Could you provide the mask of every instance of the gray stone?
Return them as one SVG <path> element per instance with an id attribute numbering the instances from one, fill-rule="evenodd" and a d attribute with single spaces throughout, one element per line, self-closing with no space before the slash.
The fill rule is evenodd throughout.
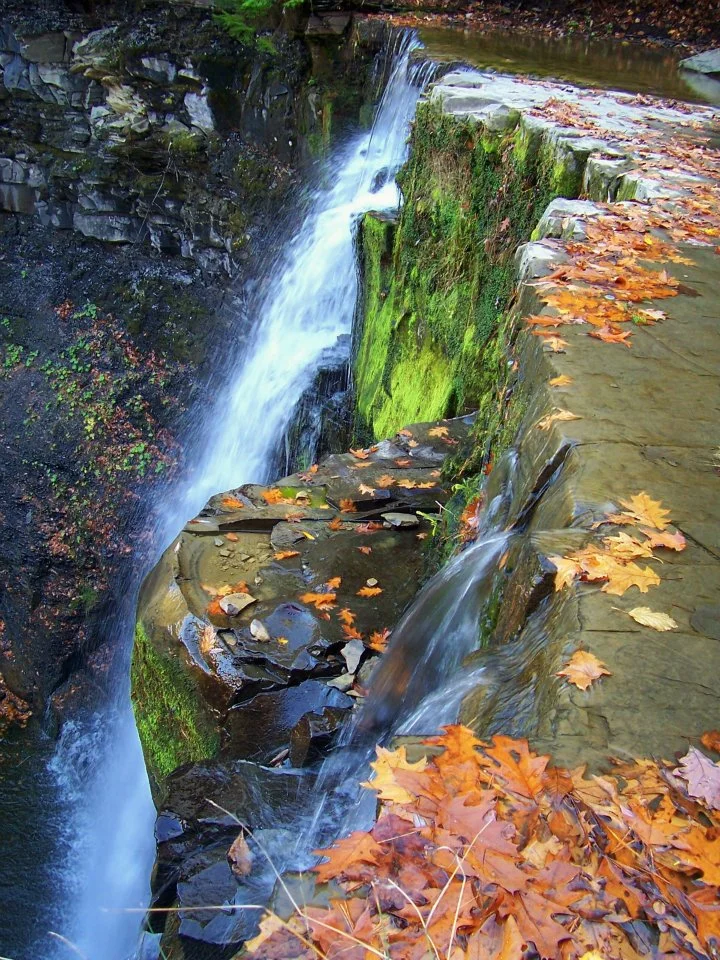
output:
<path id="1" fill-rule="evenodd" d="M 26 184 L 12 184 L 0 183 L 0 209 L 8 212 L 32 215 L 36 210 L 36 191 Z"/>
<path id="2" fill-rule="evenodd" d="M 143 77 L 157 83 L 171 85 L 174 81 L 177 74 L 177 68 L 172 62 L 164 58 L 152 57 L 142 57 L 139 66 L 134 67 L 131 72 L 136 75 Z"/>
<path id="3" fill-rule="evenodd" d="M 419 526 L 419 521 L 417 516 L 413 514 L 402 513 L 398 512 L 390 512 L 381 514 L 382 519 L 391 527 L 396 529 L 409 528 L 413 528 Z"/>
<path id="4" fill-rule="evenodd" d="M 73 217 L 73 227 L 85 236 L 109 242 L 122 243 L 135 243 L 141 241 L 146 234 L 146 228 L 141 220 L 135 217 L 109 214 L 87 214 L 76 211 Z"/>
<path id="5" fill-rule="evenodd" d="M 699 73 L 712 75 L 716 74 L 720 75 L 720 48 L 715 48 L 696 55 L 692 57 L 682 60 L 679 65 L 681 69 Z"/>
<path id="6" fill-rule="evenodd" d="M 241 593 L 237 593 L 222 597 L 219 601 L 219 605 L 224 612 L 229 616 L 235 616 L 248 606 L 256 602 L 256 599 L 249 594 Z"/>
<path id="7" fill-rule="evenodd" d="M 192 126 L 196 127 L 205 132 L 212 132 L 215 128 L 215 124 L 212 112 L 207 99 L 207 93 L 204 91 L 200 94 L 192 92 L 186 93 L 184 99 L 184 104 L 191 121 Z"/>
<path id="8" fill-rule="evenodd" d="M 20 40 L 20 52 L 25 60 L 34 63 L 58 63 L 69 59 L 70 47 L 67 36 L 61 32 L 48 33 Z"/>

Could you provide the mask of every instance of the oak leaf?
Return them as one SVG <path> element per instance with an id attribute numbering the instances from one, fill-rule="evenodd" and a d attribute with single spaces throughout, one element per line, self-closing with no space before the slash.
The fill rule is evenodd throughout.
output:
<path id="1" fill-rule="evenodd" d="M 391 631 L 387 628 L 385 628 L 381 631 L 373 631 L 368 638 L 368 646 L 372 649 L 379 652 L 383 652 L 386 650 Z"/>
<path id="2" fill-rule="evenodd" d="M 612 675 L 601 661 L 591 653 L 579 650 L 575 652 L 563 669 L 555 676 L 566 677 L 570 683 L 582 690 L 587 690 L 592 683 L 604 675 Z"/>
<path id="3" fill-rule="evenodd" d="M 357 548 L 358 551 L 365 555 L 370 555 L 372 552 L 372 548 L 366 545 L 362 545 L 358 547 Z"/>
<path id="4" fill-rule="evenodd" d="M 342 608 L 338 613 L 338 617 L 345 625 L 352 626 L 355 620 L 356 615 L 348 608 Z"/>
<path id="5" fill-rule="evenodd" d="M 701 800 L 711 809 L 720 810 L 720 765 L 713 762 L 700 751 L 691 746 L 685 756 L 679 761 L 680 765 L 675 772 L 675 776 L 687 781 L 687 791 L 690 796 Z M 720 877 L 720 859 L 717 864 Z"/>
<path id="6" fill-rule="evenodd" d="M 352 499 L 348 498 L 342 498 L 339 503 L 339 505 L 341 512 L 349 513 L 356 512 L 356 504 Z"/>
<path id="7" fill-rule="evenodd" d="M 343 624 L 342 628 L 342 632 L 345 637 L 350 640 L 354 639 L 361 640 L 363 639 L 363 635 L 352 625 Z"/>
<path id="8" fill-rule="evenodd" d="M 373 838 L 370 834 L 363 831 L 355 831 L 347 837 L 335 842 L 331 848 L 314 851 L 316 854 L 327 858 L 327 862 L 318 865 L 313 868 L 318 883 L 322 883 L 336 879 L 343 874 L 347 868 L 360 862 L 376 865 L 384 850 Z"/>
<path id="9" fill-rule="evenodd" d="M 670 511 L 661 507 L 661 502 L 653 500 L 643 491 L 627 500 L 620 500 L 620 504 L 625 507 L 627 511 L 617 514 L 609 514 L 607 519 L 617 524 L 641 524 L 662 531 L 669 525 Z"/>
<path id="10" fill-rule="evenodd" d="M 641 526 L 639 531 L 648 537 L 647 544 L 651 549 L 657 547 L 671 549 L 680 552 L 686 548 L 686 540 L 683 534 L 679 532 L 672 534 L 665 532 L 658 532 Z"/>
<path id="11" fill-rule="evenodd" d="M 632 330 L 626 330 L 622 331 L 612 324 L 606 324 L 595 330 L 590 331 L 588 335 L 601 341 L 607 343 L 615 343 L 622 344 L 630 348 L 632 346 L 629 340 Z"/>
<path id="12" fill-rule="evenodd" d="M 300 551 L 294 550 L 286 550 L 282 551 L 279 551 L 274 554 L 274 560 L 283 560 L 292 558 L 300 555 Z"/>
<path id="13" fill-rule="evenodd" d="M 582 568 L 575 560 L 560 556 L 553 556 L 547 558 L 556 568 L 557 572 L 554 579 L 555 590 L 559 591 L 569 584 L 582 572 Z"/>
<path id="14" fill-rule="evenodd" d="M 332 521 L 328 522 L 328 527 L 330 530 L 337 531 L 343 529 L 343 522 L 339 516 L 336 516 Z"/>
<path id="15" fill-rule="evenodd" d="M 678 625 L 675 620 L 668 615 L 664 613 L 654 611 L 647 607 L 637 607 L 627 611 L 629 616 L 642 625 L 649 627 L 657 631 L 662 632 L 677 629 Z"/>
<path id="16" fill-rule="evenodd" d="M 700 736 L 700 741 L 705 748 L 720 754 L 720 730 L 710 730 L 712 731 L 707 731 Z"/>
<path id="17" fill-rule="evenodd" d="M 332 591 L 336 591 L 341 585 L 342 581 L 342 577 L 338 576 L 329 579 L 325 582 L 325 586 L 327 590 Z"/>
<path id="18" fill-rule="evenodd" d="M 396 782 L 395 777 L 396 771 L 403 770 L 418 773 L 426 769 L 427 761 L 424 757 L 413 763 L 407 760 L 406 748 L 402 746 L 392 751 L 377 745 L 376 750 L 376 758 L 370 765 L 375 773 L 372 780 L 360 784 L 377 792 L 379 799 L 401 804 L 409 804 L 415 799 L 413 794 Z"/>
<path id="19" fill-rule="evenodd" d="M 449 431 L 447 427 L 440 425 L 428 430 L 428 436 L 433 437 L 445 437 L 449 435 Z"/>
<path id="20" fill-rule="evenodd" d="M 373 597 L 378 595 L 383 592 L 382 588 L 378 587 L 371 587 L 365 586 L 357 591 L 356 595 L 362 597 Z"/>
<path id="21" fill-rule="evenodd" d="M 709 885 L 720 886 L 720 836 L 710 837 L 707 830 L 700 827 L 696 827 L 675 837 L 672 842 L 679 860 L 688 867 L 700 871 L 704 882 Z M 718 805 L 712 809 L 720 809 L 720 795 L 716 784 L 711 787 L 699 788 L 706 790 Z M 711 806 L 703 796 L 704 802 Z"/>
<path id="22" fill-rule="evenodd" d="M 573 379 L 569 376 L 565 375 L 560 375 L 550 379 L 548 382 L 550 387 L 559 387 L 568 385 L 573 383 Z"/>
<path id="23" fill-rule="evenodd" d="M 649 567 L 640 568 L 637 564 L 630 562 L 611 572 L 608 578 L 608 582 L 603 585 L 602 591 L 611 595 L 622 596 L 631 586 L 637 586 L 641 593 L 647 593 L 650 586 L 660 584 L 660 577 Z"/>
<path id="24" fill-rule="evenodd" d="M 335 593 L 327 593 L 307 592 L 299 596 L 300 601 L 308 605 L 313 605 L 319 610 L 323 611 L 330 610 L 337 601 Z"/>

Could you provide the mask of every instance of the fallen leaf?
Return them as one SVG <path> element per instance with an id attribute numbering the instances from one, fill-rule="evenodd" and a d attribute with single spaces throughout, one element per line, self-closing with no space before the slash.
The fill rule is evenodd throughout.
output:
<path id="1" fill-rule="evenodd" d="M 353 455 L 352 456 L 358 459 L 365 460 L 370 456 L 369 450 L 357 449 L 358 450 L 350 448 L 349 452 Z"/>
<path id="2" fill-rule="evenodd" d="M 346 625 L 345 623 L 342 627 L 342 632 L 345 637 L 349 639 L 353 639 L 362 640 L 363 635 L 353 626 Z"/>
<path id="3" fill-rule="evenodd" d="M 393 485 L 395 482 L 395 478 L 388 474 L 383 474 L 378 478 L 376 482 L 378 487 L 382 488 L 386 488 Z"/>
<path id="4" fill-rule="evenodd" d="M 300 551 L 294 550 L 286 550 L 277 552 L 273 555 L 275 560 L 283 560 L 295 557 L 300 555 Z"/>
<path id="5" fill-rule="evenodd" d="M 335 593 L 325 593 L 307 592 L 299 596 L 300 601 L 309 605 L 313 605 L 319 610 L 324 611 L 332 609 L 337 600 Z"/>
<path id="6" fill-rule="evenodd" d="M 550 556 L 547 558 L 556 568 L 557 572 L 554 579 L 555 590 L 559 591 L 572 582 L 582 571 L 581 566 L 574 560 L 560 556 Z"/>
<path id="7" fill-rule="evenodd" d="M 665 532 L 658 532 L 641 526 L 639 531 L 648 537 L 647 544 L 650 548 L 665 548 L 674 550 L 680 552 L 686 548 L 686 540 L 683 534 L 679 532 L 672 534 Z"/>
<path id="8" fill-rule="evenodd" d="M 243 831 L 241 832 L 230 847 L 227 854 L 227 858 L 231 868 L 232 873 L 239 878 L 245 877 L 251 873 L 253 862 L 253 857 Z"/>
<path id="9" fill-rule="evenodd" d="M 588 689 L 591 684 L 602 676 L 611 674 L 602 662 L 592 654 L 585 651 L 576 651 L 563 669 L 555 675 L 567 677 L 568 681 L 583 691 Z"/>
<path id="10" fill-rule="evenodd" d="M 706 731 L 700 738 L 700 742 L 704 747 L 717 753 L 720 753 L 720 730 L 714 730 L 710 731 Z"/>
<path id="11" fill-rule="evenodd" d="M 677 629 L 678 625 L 675 620 L 665 613 L 656 612 L 647 607 L 637 607 L 627 611 L 629 616 L 642 625 L 647 626 L 657 631 L 662 632 Z"/>
<path id="12" fill-rule="evenodd" d="M 344 624 L 351 625 L 354 623 L 356 615 L 348 608 L 342 608 L 338 613 L 339 618 Z"/>
<path id="13" fill-rule="evenodd" d="M 566 375 L 561 375 L 554 377 L 549 380 L 549 386 L 554 387 L 559 387 L 568 385 L 572 383 L 573 379 Z"/>
<path id="14" fill-rule="evenodd" d="M 376 759 L 370 764 L 374 772 L 373 780 L 363 782 L 360 784 L 377 792 L 379 800 L 388 800 L 398 803 L 409 803 L 414 799 L 413 795 L 406 789 L 396 782 L 395 775 L 398 770 L 419 773 L 425 770 L 428 761 L 424 757 L 413 763 L 408 761 L 405 747 L 401 746 L 394 750 L 389 750 L 380 746 L 376 746 Z"/>
<path id="15" fill-rule="evenodd" d="M 356 504 L 352 499 L 348 498 L 344 498 L 340 500 L 339 504 L 341 512 L 351 513 L 356 511 Z"/>
<path id="16" fill-rule="evenodd" d="M 221 499 L 221 504 L 225 509 L 232 510 L 244 509 L 245 503 L 236 497 L 232 496 L 226 496 Z"/>
<path id="17" fill-rule="evenodd" d="M 369 522 L 360 524 L 355 528 L 357 533 L 364 534 L 371 534 L 383 529 L 383 524 L 375 521 L 369 521 Z"/>
<path id="18" fill-rule="evenodd" d="M 650 558 L 654 556 L 647 542 L 642 543 L 622 531 L 618 535 L 603 538 L 603 542 L 614 557 L 624 560 L 632 560 L 641 557 Z"/>
<path id="19" fill-rule="evenodd" d="M 642 594 L 648 592 L 649 587 L 660 584 L 660 577 L 649 567 L 640 568 L 637 564 L 630 562 L 613 570 L 608 577 L 608 582 L 603 585 L 602 591 L 612 595 L 621 596 L 631 587 L 636 585 Z"/>
<path id="20" fill-rule="evenodd" d="M 629 340 L 632 330 L 621 330 L 611 324 L 607 324 L 598 329 L 590 331 L 588 335 L 607 343 L 615 343 L 622 344 L 630 348 L 632 346 Z"/>
<path id="21" fill-rule="evenodd" d="M 337 531 L 343 529 L 343 523 L 339 516 L 336 516 L 333 520 L 328 523 L 328 527 L 330 530 Z"/>
<path id="22" fill-rule="evenodd" d="M 439 425 L 428 430 L 428 436 L 433 437 L 445 437 L 449 435 L 449 430 L 446 426 Z"/>
<path id="23" fill-rule="evenodd" d="M 399 458 L 394 461 L 396 466 L 399 468 L 406 468 L 412 466 L 412 460 L 409 458 Z"/>
<path id="24" fill-rule="evenodd" d="M 291 500 L 285 497 L 279 489 L 276 488 L 273 488 L 262 491 L 261 495 L 268 505 L 274 504 L 287 503 L 293 502 Z"/>
<path id="25" fill-rule="evenodd" d="M 669 524 L 670 511 L 661 507 L 661 502 L 653 500 L 643 491 L 627 500 L 620 500 L 620 504 L 626 508 L 626 512 L 608 515 L 607 519 L 614 523 L 623 524 L 641 524 L 659 530 L 664 530 Z"/>
<path id="26" fill-rule="evenodd" d="M 368 546 L 364 545 L 362 546 L 356 547 L 358 551 L 365 555 L 368 555 L 372 553 L 372 548 Z"/>
<path id="27" fill-rule="evenodd" d="M 356 595 L 362 597 L 373 597 L 378 595 L 383 592 L 382 588 L 378 587 L 369 587 L 365 586 L 357 591 Z"/>
<path id="28" fill-rule="evenodd" d="M 565 421 L 570 421 L 580 419 L 582 418 L 574 414 L 569 411 L 558 411 L 543 418 L 537 423 L 537 427 L 542 430 L 547 430 L 554 422 Z"/>
<path id="29" fill-rule="evenodd" d="M 373 631 L 368 638 L 368 646 L 374 650 L 381 652 L 385 652 L 390 636 L 390 631 L 387 627 L 380 631 Z"/>
<path id="30" fill-rule="evenodd" d="M 685 756 L 680 759 L 679 766 L 674 773 L 676 777 L 681 778 L 687 782 L 687 791 L 690 796 L 703 801 L 711 809 L 720 810 L 720 764 L 714 763 L 700 751 L 691 746 Z M 716 867 L 720 876 L 720 859 Z"/>
<path id="31" fill-rule="evenodd" d="M 326 581 L 325 586 L 328 590 L 334 591 L 338 589 L 341 585 L 342 581 L 342 577 L 338 576 L 329 579 Z"/>
<path id="32" fill-rule="evenodd" d="M 359 484 L 359 493 L 362 495 L 366 495 L 374 497 L 375 493 L 375 489 L 365 484 Z"/>
<path id="33" fill-rule="evenodd" d="M 552 352 L 559 353 L 565 352 L 565 348 L 568 346 L 568 342 L 559 337 L 551 337 L 544 341 L 547 346 L 549 346 Z"/>

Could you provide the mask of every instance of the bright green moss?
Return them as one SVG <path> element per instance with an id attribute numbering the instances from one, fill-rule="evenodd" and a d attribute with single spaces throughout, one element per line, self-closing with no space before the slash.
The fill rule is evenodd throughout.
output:
<path id="1" fill-rule="evenodd" d="M 193 687 L 192 682 L 174 658 L 158 651 L 148 637 L 143 626 L 139 623 L 136 627 L 131 672 L 133 710 L 148 769 L 157 782 L 182 764 L 214 756 L 219 748 L 219 739 L 216 729 Z"/>

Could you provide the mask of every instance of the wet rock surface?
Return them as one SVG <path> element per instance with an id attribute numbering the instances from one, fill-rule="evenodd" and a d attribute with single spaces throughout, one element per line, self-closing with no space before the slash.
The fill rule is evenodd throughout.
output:
<path id="1" fill-rule="evenodd" d="M 369 674 L 380 658 L 396 621 L 418 590 L 423 568 L 422 546 L 431 524 L 422 514 L 435 514 L 448 497 L 438 478 L 442 462 L 470 432 L 471 417 L 409 426 L 395 437 L 367 449 L 329 456 L 304 473 L 289 475 L 270 487 L 249 484 L 216 496 L 186 526 L 143 587 L 138 614 L 139 629 L 156 655 L 173 661 L 192 693 L 194 708 L 214 725 L 220 737 L 195 747 L 214 754 L 163 776 L 160 752 L 145 721 L 157 704 L 147 702 L 151 658 L 137 654 L 133 667 L 134 705 L 148 765 L 156 778 L 158 859 L 154 883 L 155 904 L 193 907 L 216 903 L 266 902 L 276 881 L 261 847 L 281 866 L 297 839 L 277 825 L 300 822 L 314 778 L 308 769 L 327 755 L 344 723 L 365 693 Z M 255 917 L 239 911 L 215 915 L 189 909 L 165 925 L 162 943 L 166 951 L 236 948 L 255 928 Z M 247 875 L 238 876 L 228 863 L 228 849 L 239 833 L 238 821 L 252 829 L 248 841 L 255 866 Z M 182 738 L 182 720 L 178 718 L 175 735 Z"/>

